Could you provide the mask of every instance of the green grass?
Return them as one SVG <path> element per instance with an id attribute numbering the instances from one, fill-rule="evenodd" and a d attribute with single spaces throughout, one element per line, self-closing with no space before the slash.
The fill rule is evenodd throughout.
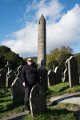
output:
<path id="1" fill-rule="evenodd" d="M 63 83 L 60 83 L 49 87 L 48 92 L 47 90 L 47 95 L 48 97 L 61 95 L 65 93 L 74 93 L 80 91 L 80 85 L 75 86 L 71 88 L 69 87 L 69 83 L 67 82 Z"/>
<path id="2" fill-rule="evenodd" d="M 36 116 L 33 118 L 29 115 L 28 115 L 23 119 L 26 120 L 75 120 L 75 118 L 74 113 L 69 111 L 69 110 L 66 109 L 69 108 L 73 107 L 74 110 L 76 108 L 75 105 L 67 104 L 65 105 L 63 104 L 58 106 L 60 107 L 55 109 L 52 107 L 48 108 L 47 112 L 45 113 L 40 114 Z M 24 112 L 23 111 L 23 105 L 21 104 L 15 104 L 17 103 L 13 104 L 13 103 L 11 95 L 11 93 L 10 89 L 0 89 L 0 118 L 5 117 L 3 116 L 8 116 L 14 113 Z M 52 96 L 56 96 L 61 95 L 65 93 L 65 94 L 67 93 L 76 92 L 80 91 L 80 85 L 75 86 L 71 88 L 69 88 L 69 84 L 66 82 L 67 83 L 62 83 L 55 85 L 54 85 L 50 87 L 49 88 L 47 92 L 47 98 L 50 98 Z"/>
<path id="3" fill-rule="evenodd" d="M 13 113 L 17 113 L 23 111 L 23 105 L 19 104 L 15 104 L 17 103 L 13 104 L 13 103 L 11 95 L 10 89 L 6 90 L 1 89 L 0 92 L 0 118 L 2 118 L 2 117 L 11 115 Z"/>
<path id="4" fill-rule="evenodd" d="M 58 106 L 60 108 L 64 108 L 70 110 L 80 110 L 80 105 L 68 103 L 59 103 Z"/>
<path id="5" fill-rule="evenodd" d="M 46 113 L 44 113 L 40 114 L 33 117 L 32 117 L 29 115 L 25 116 L 23 120 L 75 120 L 76 119 L 73 113 L 65 109 L 55 109 L 51 108 L 53 109 L 49 108 L 48 109 Z"/>
<path id="6" fill-rule="evenodd" d="M 71 88 L 66 89 L 64 92 L 67 93 L 79 92 L 80 90 L 80 85 L 77 85 Z"/>

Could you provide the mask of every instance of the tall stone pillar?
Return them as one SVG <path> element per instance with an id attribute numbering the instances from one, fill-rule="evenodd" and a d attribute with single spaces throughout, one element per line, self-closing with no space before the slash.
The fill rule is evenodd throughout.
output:
<path id="1" fill-rule="evenodd" d="M 41 16 L 38 23 L 38 66 L 40 64 L 43 59 L 46 66 L 46 21 L 43 15 L 41 15 Z"/>

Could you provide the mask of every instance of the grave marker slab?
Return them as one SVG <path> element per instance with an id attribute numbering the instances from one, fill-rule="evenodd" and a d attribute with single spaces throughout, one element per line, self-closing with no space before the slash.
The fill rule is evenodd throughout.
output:
<path id="1" fill-rule="evenodd" d="M 34 116 L 36 114 L 38 114 L 42 112 L 45 112 L 47 108 L 46 105 L 46 98 L 44 92 L 45 94 L 44 90 L 40 84 L 38 84 L 34 86 L 33 87 L 30 93 L 30 97 L 29 101 L 30 103 L 31 115 Z"/>
<path id="2" fill-rule="evenodd" d="M 76 59 L 74 58 L 76 57 L 71 56 L 68 60 L 68 71 L 69 79 L 69 83 L 70 87 L 74 87 L 72 86 L 77 85 L 79 84 L 79 80 L 78 69 L 78 64 Z"/>
<path id="3" fill-rule="evenodd" d="M 55 72 L 51 71 L 49 71 L 48 74 L 48 86 L 54 85 L 58 82 L 56 80 L 56 76 Z"/>

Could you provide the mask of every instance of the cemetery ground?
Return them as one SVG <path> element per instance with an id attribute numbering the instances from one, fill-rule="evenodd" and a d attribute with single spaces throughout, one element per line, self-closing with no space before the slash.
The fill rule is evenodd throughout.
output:
<path id="1" fill-rule="evenodd" d="M 49 87 L 49 90 L 47 92 L 47 96 L 46 94 L 47 100 L 47 108 L 48 108 L 46 112 L 44 113 L 40 113 L 42 114 L 36 115 L 33 119 L 29 113 L 29 115 L 25 115 L 21 118 L 20 116 L 20 119 L 8 119 L 11 120 L 80 120 L 80 105 L 67 103 L 57 103 L 57 101 L 55 101 L 51 103 L 50 100 L 51 97 L 56 97 L 62 95 L 73 94 L 79 92 L 80 92 L 80 85 L 74 86 L 76 87 L 69 88 L 69 86 L 67 82 L 66 83 L 62 83 Z M 0 120 L 2 120 L 2 118 L 12 116 L 14 117 L 15 114 L 17 116 L 18 113 L 22 113 L 23 111 L 24 105 L 22 104 L 15 104 L 17 103 L 13 104 L 13 103 L 11 95 L 11 93 L 10 89 L 1 89 L 0 92 Z"/>

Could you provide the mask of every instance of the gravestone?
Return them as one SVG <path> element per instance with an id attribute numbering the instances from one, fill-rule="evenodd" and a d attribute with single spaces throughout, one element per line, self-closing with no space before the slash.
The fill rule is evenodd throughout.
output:
<path id="1" fill-rule="evenodd" d="M 54 73 L 51 69 L 48 73 L 48 86 L 49 86 L 53 85 L 57 83 L 56 78 L 56 76 L 55 71 Z"/>
<path id="2" fill-rule="evenodd" d="M 67 82 L 68 80 L 68 72 L 67 68 L 66 68 L 63 73 L 63 82 Z"/>
<path id="3" fill-rule="evenodd" d="M 15 74 L 13 70 L 12 69 L 11 70 L 12 66 L 8 60 L 5 66 L 7 68 L 6 79 L 6 87 L 10 88 L 12 83 L 15 78 Z"/>
<path id="4" fill-rule="evenodd" d="M 4 68 L 1 68 L 0 71 L 0 88 L 4 88 L 6 85 L 6 72 Z"/>
<path id="5" fill-rule="evenodd" d="M 39 73 L 40 81 L 45 92 L 46 92 L 46 91 L 48 88 L 48 75 L 47 77 L 48 72 L 46 68 L 44 67 L 40 67 L 39 69 Z"/>
<path id="6" fill-rule="evenodd" d="M 11 86 L 11 90 L 13 98 L 13 102 L 17 102 L 20 103 L 24 102 L 24 95 L 25 89 L 23 85 L 22 84 L 23 82 L 21 78 L 21 70 L 22 66 L 19 66 L 17 69 L 17 73 L 16 77 L 13 82 Z"/>
<path id="7" fill-rule="evenodd" d="M 7 73 L 6 76 L 6 87 L 10 88 L 12 83 L 15 78 L 15 74 L 13 70 L 10 69 Z"/>
<path id="8" fill-rule="evenodd" d="M 54 70 L 54 71 L 56 74 L 56 79 L 57 83 L 63 82 L 62 81 L 62 75 L 61 71 L 60 66 L 56 66 Z"/>
<path id="9" fill-rule="evenodd" d="M 72 87 L 79 84 L 79 80 L 78 69 L 78 65 L 77 61 L 75 57 L 71 56 L 68 60 L 68 71 L 69 79 L 69 83 L 70 87 Z"/>
<path id="10" fill-rule="evenodd" d="M 63 73 L 63 82 L 69 82 L 68 69 L 68 58 L 65 63 L 65 69 Z"/>
<path id="11" fill-rule="evenodd" d="M 30 96 L 29 100 L 30 104 L 31 115 L 33 116 L 42 112 L 45 112 L 47 110 L 46 101 L 45 93 L 43 88 L 40 83 L 38 84 L 32 87 L 34 88 L 31 89 Z"/>

